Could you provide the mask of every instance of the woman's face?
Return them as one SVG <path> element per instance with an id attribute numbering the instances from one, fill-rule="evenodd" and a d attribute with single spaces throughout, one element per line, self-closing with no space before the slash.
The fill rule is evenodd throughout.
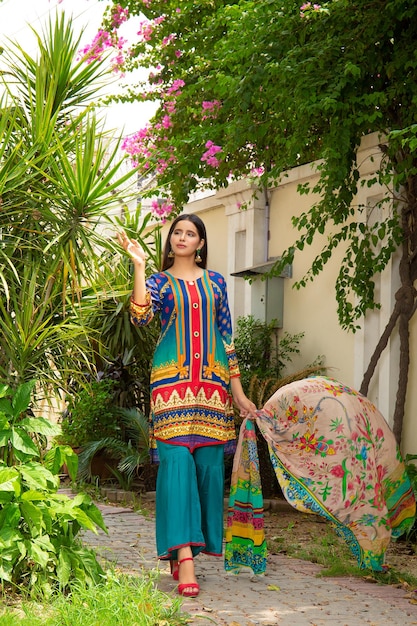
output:
<path id="1" fill-rule="evenodd" d="M 180 220 L 176 225 L 171 235 L 170 240 L 171 247 L 175 255 L 181 257 L 195 256 L 197 248 L 201 250 L 204 244 L 204 240 L 200 238 L 197 228 L 194 223 L 188 220 Z"/>

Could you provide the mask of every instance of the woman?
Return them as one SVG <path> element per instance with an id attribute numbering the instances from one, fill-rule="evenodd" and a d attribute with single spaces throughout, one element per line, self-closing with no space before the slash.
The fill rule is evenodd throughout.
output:
<path id="1" fill-rule="evenodd" d="M 121 244 L 131 257 L 134 265 L 134 285 L 130 308 L 132 324 L 147 325 L 156 313 L 161 317 L 161 332 L 154 355 L 151 376 L 151 456 L 159 465 L 156 490 L 156 536 L 158 557 L 171 562 L 171 573 L 179 581 L 178 590 L 182 596 L 195 597 L 200 591 L 195 575 L 193 558 L 200 552 L 221 556 L 223 537 L 224 452 L 234 452 L 235 433 L 232 398 L 243 416 L 255 415 L 256 407 L 243 393 L 233 341 L 225 280 L 219 273 L 207 270 L 207 238 L 204 222 L 194 214 L 184 214 L 177 217 L 171 225 L 163 252 L 162 271 L 145 279 L 145 254 L 138 242 L 130 239 L 123 233 L 118 237 Z"/>
<path id="2" fill-rule="evenodd" d="M 397 538 L 413 526 L 416 509 L 414 493 L 393 433 L 382 415 L 370 400 L 353 389 L 335 380 L 322 376 L 316 376 L 292 382 L 278 389 L 257 414 L 256 423 L 269 448 L 271 461 L 285 498 L 298 510 L 317 514 L 325 518 L 345 540 L 356 559 L 359 567 L 379 571 L 385 571 L 385 554 L 391 538 Z M 242 425 L 238 450 L 235 455 L 226 541 L 226 569 L 233 570 L 243 565 L 250 566 L 256 574 L 263 572 L 266 566 L 266 547 L 264 539 L 262 519 L 262 499 L 256 451 L 256 434 L 253 424 L 246 419 Z"/>

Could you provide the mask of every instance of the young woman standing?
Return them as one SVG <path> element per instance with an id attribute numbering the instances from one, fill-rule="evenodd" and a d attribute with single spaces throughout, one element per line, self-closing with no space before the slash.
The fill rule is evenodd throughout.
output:
<path id="1" fill-rule="evenodd" d="M 225 279 L 219 273 L 207 270 L 207 237 L 204 222 L 195 214 L 182 214 L 172 222 L 164 248 L 161 271 L 145 279 L 145 254 L 140 244 L 121 233 L 118 240 L 131 257 L 134 265 L 134 285 L 130 309 L 132 323 L 146 326 L 157 313 L 161 320 L 161 331 L 153 359 L 151 377 L 151 458 L 159 464 L 156 491 L 156 537 L 158 558 L 171 561 L 171 573 L 179 581 L 178 590 L 182 596 L 194 597 L 200 593 L 194 570 L 194 557 L 200 552 L 221 556 L 223 540 L 224 454 L 234 451 L 235 435 L 233 399 L 243 416 L 255 415 L 256 407 L 243 393 L 234 346 Z"/>

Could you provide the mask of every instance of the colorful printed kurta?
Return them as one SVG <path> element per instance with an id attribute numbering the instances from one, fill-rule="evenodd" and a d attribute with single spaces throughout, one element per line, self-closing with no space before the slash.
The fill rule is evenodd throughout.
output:
<path id="1" fill-rule="evenodd" d="M 131 319 L 134 324 L 147 325 L 155 314 L 159 314 L 161 321 L 161 331 L 153 358 L 151 377 L 151 457 L 157 463 L 155 440 L 188 447 L 192 450 L 199 446 L 225 443 L 225 452 L 234 452 L 235 431 L 230 383 L 230 376 L 240 376 L 232 336 L 232 328 L 225 280 L 218 272 L 205 270 L 203 276 L 195 281 L 187 281 L 175 278 L 167 271 L 152 275 L 147 281 L 147 303 L 141 306 L 131 301 Z"/>
<path id="2" fill-rule="evenodd" d="M 394 436 L 380 412 L 366 397 L 344 385 L 325 377 L 313 377 L 294 382 L 279 389 L 259 412 L 256 422 L 269 447 L 271 460 L 284 495 L 288 502 L 300 511 L 316 513 L 326 518 L 346 541 L 356 558 L 359 566 L 377 571 L 383 569 L 385 553 L 391 538 L 397 538 L 414 524 L 416 504 L 412 488 Z M 241 429 L 242 444 L 236 452 L 232 484 L 226 541 L 226 569 L 233 569 L 241 565 L 250 565 L 258 574 L 265 566 L 265 548 L 259 530 L 262 505 L 255 438 L 253 434 L 253 425 L 245 421 Z M 247 562 L 247 544 L 253 553 L 252 562 Z"/>

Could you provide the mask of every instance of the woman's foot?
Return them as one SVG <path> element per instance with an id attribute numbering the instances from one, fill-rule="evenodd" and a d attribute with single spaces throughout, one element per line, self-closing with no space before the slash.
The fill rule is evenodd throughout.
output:
<path id="1" fill-rule="evenodd" d="M 177 560 L 170 560 L 170 568 L 171 574 L 174 580 L 177 581 L 179 580 L 179 565 Z"/>
<path id="2" fill-rule="evenodd" d="M 197 583 L 195 575 L 194 562 L 190 548 L 180 549 L 178 554 L 179 578 L 178 593 L 185 597 L 196 597 L 199 593 L 199 584 Z"/>

